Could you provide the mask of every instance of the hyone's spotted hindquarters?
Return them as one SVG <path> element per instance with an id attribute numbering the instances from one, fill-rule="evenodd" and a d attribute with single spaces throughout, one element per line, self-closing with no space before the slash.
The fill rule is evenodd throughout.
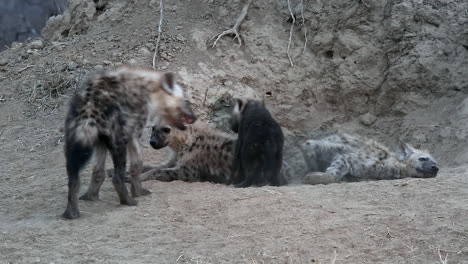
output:
<path id="1" fill-rule="evenodd" d="M 67 208 L 63 214 L 65 218 L 71 219 L 79 217 L 78 200 L 78 194 L 80 187 L 80 180 L 79 173 L 96 151 L 96 161 L 88 191 L 80 198 L 86 200 L 98 200 L 100 188 L 105 178 L 105 164 L 107 152 L 111 155 L 114 166 L 114 174 L 112 181 L 121 203 L 127 205 L 137 205 L 136 201 L 130 196 L 124 183 L 124 177 L 128 151 L 130 158 L 131 190 L 133 198 L 150 193 L 141 187 L 140 175 L 142 167 L 142 162 L 140 146 L 138 141 L 147 122 L 158 115 L 171 125 L 184 130 L 185 126 L 194 122 L 196 118 L 182 88 L 175 82 L 175 74 L 160 72 L 138 68 L 124 66 L 119 68 L 95 74 L 86 80 L 84 85 L 72 98 L 65 123 L 65 153 L 69 192 Z"/>

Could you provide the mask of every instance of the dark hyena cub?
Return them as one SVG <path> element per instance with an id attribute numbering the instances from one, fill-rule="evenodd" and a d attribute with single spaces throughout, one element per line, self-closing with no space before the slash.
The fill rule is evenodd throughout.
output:
<path id="1" fill-rule="evenodd" d="M 67 219 L 79 218 L 78 195 L 80 184 L 79 173 L 96 150 L 96 164 L 93 170 L 91 182 L 87 191 L 80 199 L 87 200 L 98 200 L 100 188 L 105 178 L 105 162 L 108 149 L 112 157 L 115 172 L 112 181 L 121 203 L 127 205 L 137 205 L 136 201 L 130 196 L 124 183 L 124 177 L 128 150 L 130 157 L 131 191 L 133 197 L 149 194 L 148 190 L 142 189 L 139 177 L 142 165 L 141 153 L 138 139 L 141 137 L 143 129 L 147 122 L 158 116 L 179 129 L 185 129 L 185 125 L 193 123 L 196 119 L 191 108 L 190 103 L 186 100 L 183 89 L 176 83 L 175 74 L 160 72 L 138 68 L 124 66 L 116 69 L 95 74 L 86 81 L 83 88 L 75 94 L 71 101 L 70 108 L 65 121 L 65 153 L 69 192 L 67 208 L 63 215 Z"/>
<path id="2" fill-rule="evenodd" d="M 244 100 L 236 99 L 231 121 L 231 129 L 238 134 L 238 139 L 235 148 L 233 166 L 234 170 L 233 181 L 236 187 L 247 187 L 253 184 L 259 186 L 267 184 L 278 186 L 286 184 L 285 179 L 281 176 L 280 172 L 282 165 L 282 154 L 284 141 L 284 137 L 280 126 L 273 118 L 262 102 L 254 100 Z"/>

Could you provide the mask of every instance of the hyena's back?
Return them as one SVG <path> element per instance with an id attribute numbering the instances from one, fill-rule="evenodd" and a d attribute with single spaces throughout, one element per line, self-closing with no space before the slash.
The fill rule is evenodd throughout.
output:
<path id="1" fill-rule="evenodd" d="M 384 146 L 376 141 L 353 135 L 345 134 L 333 134 L 320 139 L 312 140 L 308 140 L 305 145 L 305 152 L 311 168 L 308 168 L 312 171 L 329 173 L 338 180 L 342 180 L 346 176 L 351 180 L 367 179 L 374 177 L 386 177 L 386 174 L 392 173 L 391 171 L 397 162 L 396 157 Z"/>

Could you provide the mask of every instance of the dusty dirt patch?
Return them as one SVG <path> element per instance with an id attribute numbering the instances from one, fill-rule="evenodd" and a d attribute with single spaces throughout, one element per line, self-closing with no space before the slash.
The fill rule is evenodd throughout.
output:
<path id="1" fill-rule="evenodd" d="M 1 52 L 0 64 L 0 211 L 0 262 L 25 263 L 113 263 L 120 262 L 153 263 L 331 263 L 336 251 L 336 263 L 439 263 L 438 247 L 443 256 L 448 255 L 448 263 L 468 263 L 468 197 L 466 165 L 468 154 L 467 43 L 466 24 L 466 1 L 426 1 L 415 3 L 408 1 L 305 1 L 305 13 L 310 42 L 304 54 L 301 26 L 296 26 L 291 50 L 296 66 L 291 69 L 286 54 L 289 33 L 288 12 L 276 1 L 254 1 L 241 28 L 244 44 L 240 49 L 230 38 L 222 38 L 215 49 L 208 48 L 206 41 L 226 28 L 237 17 L 243 1 L 175 1 L 168 4 L 161 47 L 160 69 L 177 71 L 190 92 L 195 107 L 202 119 L 211 118 L 223 125 L 224 106 L 215 107 L 226 94 L 263 96 L 288 135 L 305 136 L 338 129 L 356 132 L 379 139 L 391 146 L 401 137 L 417 146 L 430 148 L 444 169 L 436 179 L 353 183 L 315 186 L 297 186 L 238 189 L 205 183 L 145 183 L 153 192 L 152 196 L 140 198 L 138 207 L 120 207 L 109 180 L 103 185 L 102 201 L 91 203 L 80 202 L 83 217 L 75 221 L 64 221 L 59 216 L 65 208 L 67 190 L 63 156 L 62 128 L 67 101 L 84 76 L 91 71 L 124 63 L 151 65 L 158 9 L 158 1 L 110 1 L 99 1 L 98 6 L 90 1 L 73 0 L 74 11 L 52 21 L 42 48 L 34 48 L 28 44 Z M 164 158 L 165 154 L 145 149 L 145 159 L 149 161 Z M 89 180 L 89 167 L 83 174 L 83 193 Z M 215 109 L 221 116 L 213 116 L 209 109 Z"/>

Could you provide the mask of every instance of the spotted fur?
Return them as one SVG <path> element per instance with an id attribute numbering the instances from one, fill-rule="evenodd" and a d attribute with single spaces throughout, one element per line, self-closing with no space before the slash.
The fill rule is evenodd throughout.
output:
<path id="1" fill-rule="evenodd" d="M 422 178 L 426 178 L 435 177 L 439 169 L 435 160 L 427 151 L 417 149 L 405 143 L 401 143 L 400 149 L 400 153 L 392 152 L 388 150 L 385 146 L 373 140 L 354 135 L 344 134 L 334 134 L 318 140 L 308 140 L 303 145 L 304 153 L 311 172 L 304 179 L 304 183 L 313 184 L 322 184 L 344 181 L 380 180 L 391 179 L 397 179 L 409 177 Z"/>
<path id="2" fill-rule="evenodd" d="M 152 169 L 142 174 L 140 178 L 144 181 L 149 180 L 169 181 L 180 180 L 190 182 L 207 181 L 217 183 L 225 183 L 229 181 L 232 174 L 232 167 L 233 153 L 237 136 L 220 131 L 203 122 L 197 122 L 187 127 L 186 131 L 178 131 L 173 129 L 169 126 L 162 124 L 158 124 L 153 127 L 150 143 L 154 148 L 159 149 L 168 146 L 174 153 L 174 158 L 169 162 L 165 168 L 160 166 Z"/>
<path id="3" fill-rule="evenodd" d="M 65 123 L 65 153 L 69 192 L 67 208 L 63 215 L 67 219 L 79 218 L 78 199 L 78 194 L 80 187 L 80 180 L 79 173 L 96 151 L 96 162 L 94 167 L 91 182 L 87 192 L 79 198 L 92 201 L 99 199 L 99 190 L 105 178 L 105 165 L 107 150 L 111 154 L 115 172 L 112 181 L 121 203 L 127 205 L 137 205 L 133 197 L 149 194 L 149 191 L 142 188 L 139 176 L 141 171 L 142 163 L 139 139 L 147 122 L 156 117 L 160 117 L 179 129 L 185 129 L 185 125 L 194 122 L 195 117 L 181 87 L 176 83 L 174 74 L 160 72 L 138 68 L 124 66 L 116 69 L 104 71 L 90 76 L 72 98 Z M 131 190 L 131 198 L 124 183 L 125 169 L 128 151 L 130 158 Z"/>

